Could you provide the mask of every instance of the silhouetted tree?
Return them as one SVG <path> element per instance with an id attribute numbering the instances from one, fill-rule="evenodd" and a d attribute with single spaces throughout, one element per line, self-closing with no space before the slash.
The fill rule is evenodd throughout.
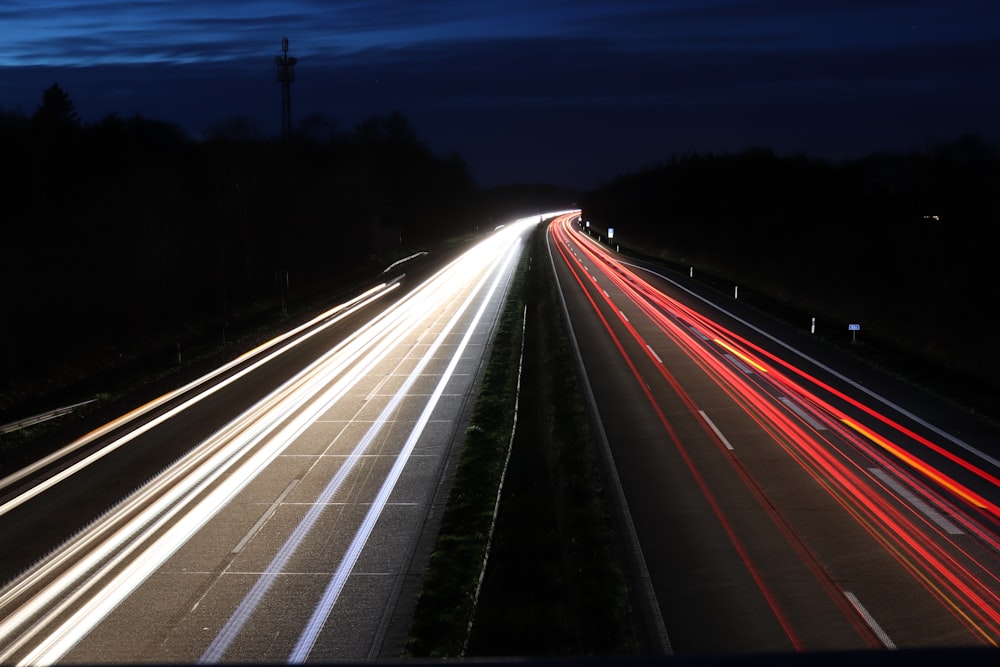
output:
<path id="1" fill-rule="evenodd" d="M 43 91 L 42 102 L 32 116 L 33 121 L 46 127 L 80 126 L 80 119 L 69 96 L 56 82 L 53 85 Z"/>
<path id="2" fill-rule="evenodd" d="M 276 275 L 290 274 L 291 298 L 312 298 L 359 271 L 378 271 L 385 266 L 371 260 L 376 251 L 399 252 L 398 238 L 425 251 L 457 227 L 457 207 L 475 188 L 460 157 L 437 158 L 420 142 L 402 114 L 370 119 L 366 126 L 352 133 L 335 134 L 335 123 L 318 114 L 303 121 L 308 129 L 292 143 L 261 141 L 247 118 L 233 117 L 216 125 L 208 141 L 189 141 L 176 125 L 144 117 L 109 114 L 89 125 L 81 122 L 66 91 L 56 85 L 45 90 L 40 107 L 30 118 L 0 111 L 0 141 L 4 190 L 0 212 L 6 230 L 0 280 L 7 287 L 4 325 L 0 330 L 0 422 L 9 406 L 24 402 L 28 393 L 51 391 L 57 376 L 78 379 L 100 373 L 126 361 L 145 358 L 174 359 L 176 341 L 221 341 L 221 326 L 275 313 Z M 394 237 L 394 247 L 378 242 Z"/>
<path id="3" fill-rule="evenodd" d="M 599 226 L 615 226 L 624 243 L 631 241 L 683 266 L 693 266 L 834 321 L 862 321 L 870 335 L 931 361 L 989 378 L 1000 377 L 1000 363 L 986 362 L 977 347 L 967 344 L 969 332 L 977 329 L 981 305 L 992 301 L 993 267 L 991 234 L 1000 224 L 1000 154 L 979 137 L 971 136 L 918 153 L 878 154 L 837 164 L 798 156 L 780 157 L 765 149 L 752 149 L 736 155 L 686 155 L 620 178 L 583 198 L 586 215 Z"/>

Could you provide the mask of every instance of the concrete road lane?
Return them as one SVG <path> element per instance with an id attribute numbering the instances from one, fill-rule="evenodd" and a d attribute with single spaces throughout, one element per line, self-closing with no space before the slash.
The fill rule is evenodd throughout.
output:
<path id="1" fill-rule="evenodd" d="M 414 553 L 439 492 L 475 390 L 488 346 L 523 244 L 518 241 L 538 220 L 507 226 L 484 253 L 469 258 L 449 276 L 427 287 L 427 301 L 401 300 L 412 305 L 404 331 L 371 341 L 357 374 L 334 355 L 259 406 L 260 418 L 242 417 L 202 445 L 218 449 L 214 465 L 225 470 L 189 497 L 184 513 L 144 539 L 135 556 L 104 576 L 111 582 L 133 577 L 129 594 L 119 599 L 96 583 L 92 596 L 69 603 L 52 628 L 4 657 L 13 661 L 58 659 L 76 663 L 117 662 L 260 662 L 356 660 L 398 656 L 413 597 Z M 72 616 L 86 617 L 89 606 L 105 608 L 100 622 L 74 635 Z M 198 523 L 189 538 L 160 550 L 156 549 L 186 520 Z M 207 503 L 225 484 L 235 484 L 237 492 L 217 506 Z M 67 639 L 43 651 L 34 646 L 64 631 Z M 267 410 L 283 410 L 269 427 L 258 427 Z M 224 452 L 243 440 L 240 451 L 226 461 Z M 142 571 L 133 561 L 155 561 L 155 567 Z"/>
<path id="2" fill-rule="evenodd" d="M 479 369 L 512 267 L 511 262 L 479 284 L 472 282 L 441 311 L 434 312 L 341 399 L 292 442 L 277 459 L 114 614 L 66 656 L 71 661 L 92 662 L 106 655 L 109 643 L 124 660 L 274 662 L 287 660 L 333 577 L 346 576 L 329 618 L 321 617 L 310 659 L 355 660 L 378 656 L 413 547 L 418 538 Z M 425 429 L 420 432 L 401 478 L 376 516 L 376 525 L 347 574 L 338 571 L 362 523 L 373 510 L 375 499 L 439 385 L 443 372 L 458 359 Z M 347 469 L 341 484 L 303 536 L 296 534 L 333 478 Z M 231 643 L 206 656 L 205 652 L 235 613 L 247 614 Z M 120 640 L 145 628 L 160 628 L 132 656 Z M 260 600 L 239 610 L 255 584 L 268 576 L 274 581 Z M 292 544 L 294 552 L 278 573 L 272 570 L 275 554 Z M 159 602 L 165 595 L 177 601 L 172 607 Z M 370 443 L 359 453 L 357 445 L 370 435 Z M 468 330 L 475 326 L 463 347 L 459 347 Z"/>

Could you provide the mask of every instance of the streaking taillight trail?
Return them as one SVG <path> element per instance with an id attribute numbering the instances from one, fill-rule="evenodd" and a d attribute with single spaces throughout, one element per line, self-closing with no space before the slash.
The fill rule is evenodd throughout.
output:
<path id="1" fill-rule="evenodd" d="M 982 643 L 996 646 L 1000 640 L 1000 600 L 996 556 L 1000 551 L 996 529 L 1000 524 L 1000 509 L 995 500 L 1000 490 L 1000 478 L 968 458 L 936 442 L 658 290 L 605 246 L 573 228 L 573 216 L 564 216 L 550 226 L 551 240 L 581 287 L 660 418 L 671 442 L 687 457 L 681 443 L 619 336 L 622 330 L 637 343 L 638 355 L 645 354 L 692 414 L 700 414 L 706 431 L 722 449 L 732 449 L 671 373 L 648 341 L 607 291 L 613 288 L 717 383 L 767 434 L 908 572 Z M 757 582 L 796 647 L 795 631 L 763 581 Z M 786 525 L 778 526 L 807 563 L 816 559 Z M 757 490 L 755 481 L 731 451 L 730 461 L 750 488 Z M 961 539 L 967 533 L 987 548 L 973 555 Z M 959 469 L 976 480 L 976 488 L 956 476 Z M 828 576 L 817 563 L 813 567 L 818 577 Z M 712 503 L 712 490 L 705 488 L 705 495 Z M 747 567 L 754 571 L 754 563 L 746 557 Z M 738 537 L 730 535 L 739 551 Z M 774 512 L 777 524 L 785 521 Z"/>

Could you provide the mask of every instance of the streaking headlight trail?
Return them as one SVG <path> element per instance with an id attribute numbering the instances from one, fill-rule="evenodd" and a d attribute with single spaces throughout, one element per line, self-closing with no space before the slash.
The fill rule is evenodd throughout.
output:
<path id="1" fill-rule="evenodd" d="M 306 437 L 332 411 L 358 412 L 382 405 L 375 417 L 356 423 L 368 425 L 347 455 L 337 455 L 338 468 L 308 503 L 308 509 L 261 574 L 199 653 L 204 662 L 221 661 L 242 638 L 241 629 L 254 615 L 288 565 L 328 508 L 344 494 L 345 485 L 371 456 L 376 442 L 384 449 L 389 437 L 402 440 L 363 521 L 353 529 L 340 561 L 294 647 L 289 645 L 287 659 L 299 663 L 310 655 L 344 585 L 439 403 L 450 385 L 474 335 L 488 335 L 487 308 L 496 309 L 521 252 L 523 236 L 548 215 L 521 219 L 496 231 L 378 315 L 210 437 L 85 530 L 0 592 L 0 663 L 49 664 L 62 660 L 240 494 L 246 492 L 265 471 Z M 148 430 L 170 420 L 217 387 L 206 378 L 183 390 L 192 396 L 141 427 Z M 331 321 L 393 288 L 389 283 L 316 319 Z M 366 377 L 375 371 L 399 382 L 386 393 L 359 389 Z M 283 336 L 253 353 L 261 365 L 282 351 Z M 274 511 L 260 519 L 232 552 L 241 554 Z M 400 421 L 403 405 L 422 406 L 415 422 Z M 305 488 L 296 476 L 281 498 Z M 135 435 L 129 432 L 107 447 L 124 447 Z M 418 390 L 432 373 L 437 379 L 432 391 Z M 88 462 L 82 461 L 65 475 L 84 474 Z M 53 477 L 46 484 L 49 489 L 66 477 Z M 243 371 L 223 380 L 238 383 Z M 14 497 L 0 512 L 22 501 Z M 404 423 L 408 431 L 396 434 Z"/>

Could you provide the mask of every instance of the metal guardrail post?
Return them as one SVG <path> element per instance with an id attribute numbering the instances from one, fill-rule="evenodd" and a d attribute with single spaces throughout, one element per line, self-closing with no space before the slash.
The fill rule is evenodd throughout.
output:
<path id="1" fill-rule="evenodd" d="M 6 424 L 0 425 L 0 435 L 13 432 L 62 416 L 71 412 L 75 409 L 82 406 L 96 401 L 98 399 L 91 399 L 82 402 L 62 407 L 12 422 Z"/>

